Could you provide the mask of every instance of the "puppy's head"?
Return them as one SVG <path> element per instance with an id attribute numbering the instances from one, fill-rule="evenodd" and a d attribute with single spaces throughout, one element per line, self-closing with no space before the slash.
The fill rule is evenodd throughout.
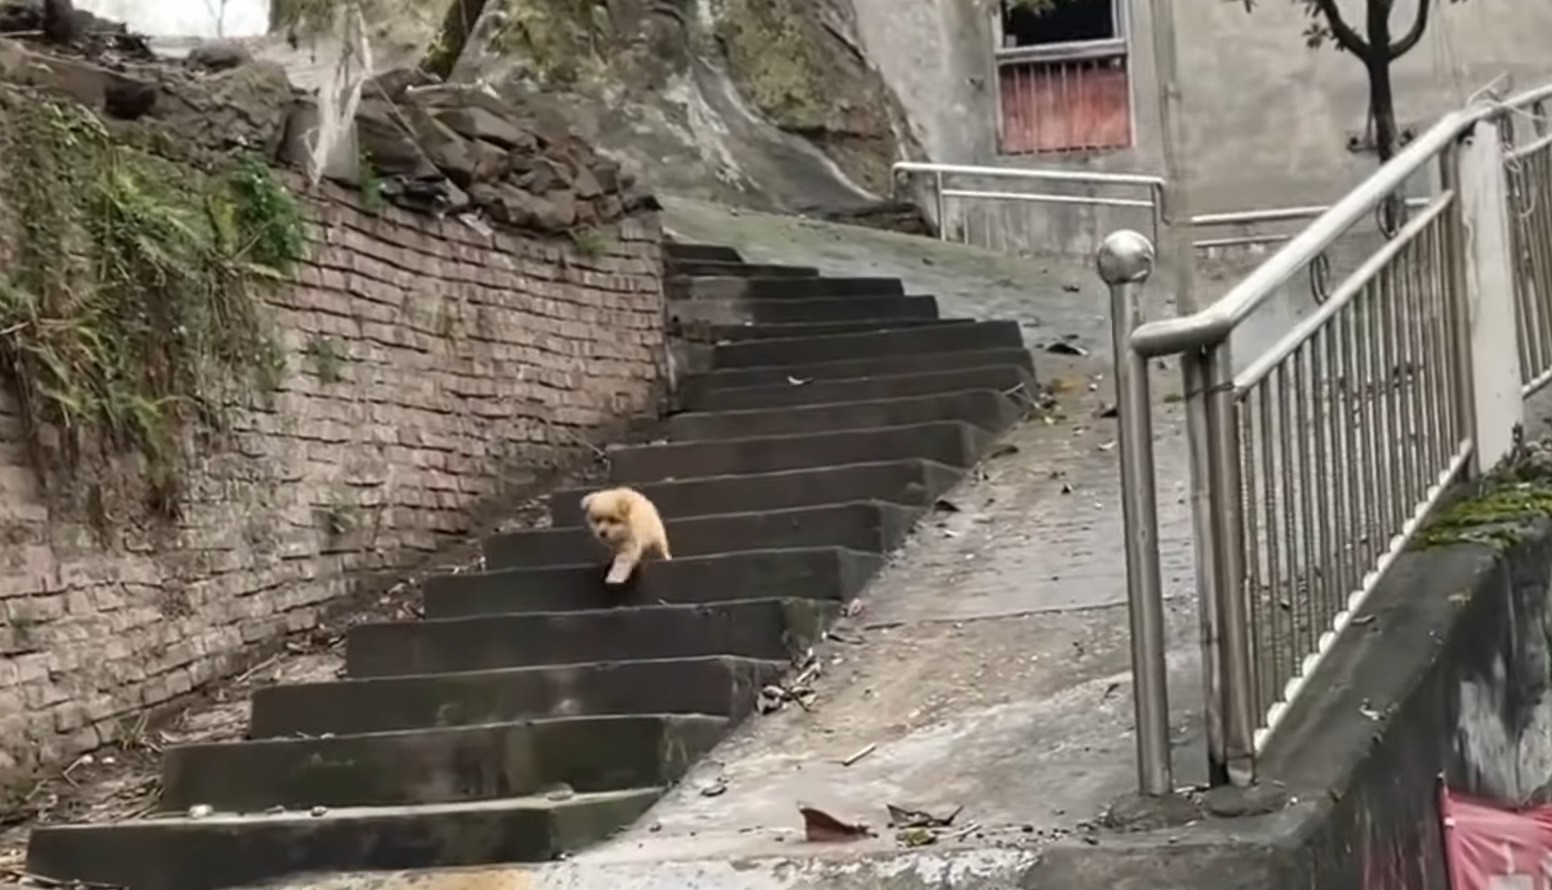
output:
<path id="1" fill-rule="evenodd" d="M 611 545 L 617 545 L 627 539 L 630 533 L 629 522 L 633 501 L 628 491 L 621 489 L 607 489 L 588 494 L 582 500 L 581 504 L 588 525 L 593 534 L 602 541 Z"/>

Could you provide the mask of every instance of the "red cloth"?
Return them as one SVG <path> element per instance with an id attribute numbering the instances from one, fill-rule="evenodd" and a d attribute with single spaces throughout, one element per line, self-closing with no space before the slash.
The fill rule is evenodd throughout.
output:
<path id="1" fill-rule="evenodd" d="M 1552 806 L 1543 806 L 1516 811 L 1504 809 L 1444 789 L 1441 797 L 1446 859 L 1452 890 L 1552 890 Z"/>

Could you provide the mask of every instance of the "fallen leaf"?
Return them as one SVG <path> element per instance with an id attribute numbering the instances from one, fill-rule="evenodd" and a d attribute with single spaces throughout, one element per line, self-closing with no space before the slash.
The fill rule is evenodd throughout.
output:
<path id="1" fill-rule="evenodd" d="M 706 797 L 714 797 L 719 796 L 726 792 L 728 787 L 725 779 L 719 778 L 700 788 L 700 795 Z"/>
<path id="2" fill-rule="evenodd" d="M 1008 442 L 994 448 L 989 454 L 987 458 L 992 459 L 1010 456 L 1019 453 L 1019 447 Z"/>
<path id="3" fill-rule="evenodd" d="M 1065 341 L 1058 341 L 1048 345 L 1045 350 L 1047 353 L 1085 357 L 1089 355 L 1089 351 L 1077 344 Z"/>
<path id="4" fill-rule="evenodd" d="M 854 840 L 870 836 L 870 832 L 866 825 L 845 823 L 823 811 L 809 807 L 799 807 L 799 812 L 803 817 L 805 825 L 805 837 L 810 842 L 837 842 Z"/>
<path id="5" fill-rule="evenodd" d="M 920 847 L 935 844 L 938 836 L 925 828 L 918 827 L 904 830 L 897 833 L 896 838 L 904 847 Z"/>
<path id="6" fill-rule="evenodd" d="M 946 498 L 939 498 L 934 502 L 933 509 L 943 512 L 956 513 L 961 512 L 961 508 L 954 502 Z"/>

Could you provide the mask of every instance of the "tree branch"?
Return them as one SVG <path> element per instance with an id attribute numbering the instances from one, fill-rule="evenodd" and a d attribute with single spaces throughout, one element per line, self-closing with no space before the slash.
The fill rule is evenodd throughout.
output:
<path id="1" fill-rule="evenodd" d="M 1333 35 L 1341 47 L 1361 58 L 1367 59 L 1370 49 L 1368 43 L 1345 21 L 1335 0 L 1311 0 L 1325 17 Z"/>
<path id="2" fill-rule="evenodd" d="M 1391 60 L 1398 59 L 1416 47 L 1425 33 L 1428 24 L 1430 9 L 1434 4 L 1434 0 L 1418 0 L 1418 7 L 1415 21 L 1408 32 L 1400 41 L 1393 44 L 1389 54 Z"/>

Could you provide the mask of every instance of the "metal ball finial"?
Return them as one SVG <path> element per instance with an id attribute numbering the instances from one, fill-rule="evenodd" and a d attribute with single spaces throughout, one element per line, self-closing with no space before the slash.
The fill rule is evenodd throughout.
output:
<path id="1" fill-rule="evenodd" d="M 1098 253 L 1097 264 L 1100 276 L 1108 284 L 1113 285 L 1146 280 L 1152 273 L 1156 259 L 1155 248 L 1146 236 L 1133 230 L 1123 229 L 1112 233 L 1104 241 Z"/>

